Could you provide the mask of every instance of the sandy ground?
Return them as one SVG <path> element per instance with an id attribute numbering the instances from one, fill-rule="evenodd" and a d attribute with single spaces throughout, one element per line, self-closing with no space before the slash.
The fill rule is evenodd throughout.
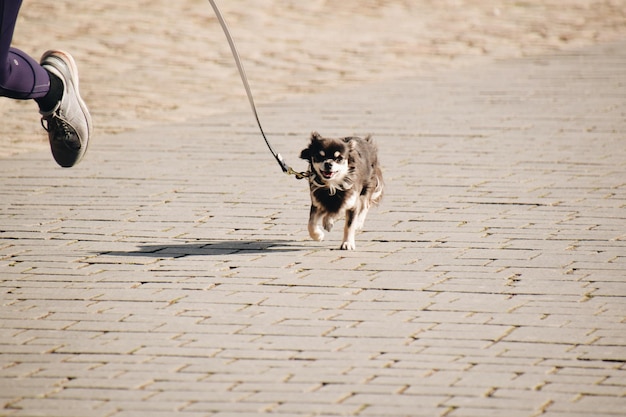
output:
<path id="1" fill-rule="evenodd" d="M 626 0 L 341 0 L 266 0 L 262 1 L 220 0 L 219 4 L 227 20 L 240 52 L 261 114 L 263 104 L 291 96 L 318 92 L 338 87 L 393 78 L 418 75 L 442 68 L 469 65 L 485 60 L 538 55 L 626 37 Z M 89 105 L 96 127 L 94 141 L 100 136 L 170 121 L 182 121 L 234 110 L 247 110 L 248 104 L 227 44 L 207 0 L 136 0 L 129 2 L 106 0 L 91 2 L 60 0 L 26 0 L 22 7 L 13 45 L 37 58 L 48 49 L 65 49 L 73 54 L 79 66 L 82 96 Z M 47 147 L 47 137 L 40 125 L 36 104 L 31 101 L 22 102 L 1 98 L 0 103 L 0 157 Z"/>

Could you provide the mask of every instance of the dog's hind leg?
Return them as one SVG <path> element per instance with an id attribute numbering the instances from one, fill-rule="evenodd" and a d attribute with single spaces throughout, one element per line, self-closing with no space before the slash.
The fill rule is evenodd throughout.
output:
<path id="1" fill-rule="evenodd" d="M 366 217 L 368 212 L 368 208 L 367 207 L 363 207 L 359 213 L 354 217 L 356 217 L 354 221 L 355 225 L 355 230 L 360 230 L 363 228 Z"/>
<path id="2" fill-rule="evenodd" d="M 323 223 L 322 223 L 325 230 L 329 232 L 331 231 L 334 225 L 335 217 L 328 214 L 325 217 L 324 215 Z"/>
<path id="3" fill-rule="evenodd" d="M 355 236 L 357 228 L 358 216 L 355 216 L 354 210 L 347 210 L 345 214 L 345 221 L 343 241 L 341 245 L 340 249 L 345 250 L 352 250 L 356 249 L 355 240 Z"/>

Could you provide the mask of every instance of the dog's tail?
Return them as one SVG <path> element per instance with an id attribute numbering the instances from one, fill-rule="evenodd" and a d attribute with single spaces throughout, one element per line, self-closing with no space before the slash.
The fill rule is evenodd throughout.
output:
<path id="1" fill-rule="evenodd" d="M 376 186 L 372 194 L 372 199 L 371 197 L 372 204 L 377 205 L 381 202 L 383 195 L 384 183 L 381 170 L 379 166 L 375 166 L 375 172 L 374 176 L 376 181 Z"/>
<path id="2" fill-rule="evenodd" d="M 378 148 L 376 143 L 371 135 L 368 135 L 363 138 L 366 143 L 370 146 L 371 150 L 370 155 L 374 157 L 371 161 L 372 167 L 374 171 L 372 175 L 372 179 L 376 181 L 376 187 L 372 193 L 370 201 L 372 205 L 378 205 L 382 199 L 383 195 L 384 183 L 381 169 L 378 163 Z"/>

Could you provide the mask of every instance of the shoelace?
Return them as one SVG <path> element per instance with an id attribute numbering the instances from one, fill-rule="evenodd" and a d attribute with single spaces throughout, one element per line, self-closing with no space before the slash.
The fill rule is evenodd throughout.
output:
<path id="1" fill-rule="evenodd" d="M 73 138 L 74 130 L 69 123 L 68 123 L 56 113 L 41 118 L 41 125 L 49 134 L 51 130 L 54 132 L 53 139 L 62 141 L 66 146 L 77 149 L 81 147 L 80 141 L 74 140 Z M 50 126 L 52 122 L 53 126 Z"/>

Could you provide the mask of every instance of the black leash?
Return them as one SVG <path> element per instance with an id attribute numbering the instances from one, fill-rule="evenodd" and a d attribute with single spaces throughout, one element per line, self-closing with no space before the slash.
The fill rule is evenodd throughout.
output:
<path id="1" fill-rule="evenodd" d="M 298 180 L 309 176 L 309 172 L 298 172 L 289 167 L 281 155 L 274 150 L 266 136 L 260 122 L 252 94 L 243 65 L 240 59 L 232 37 L 230 34 L 228 27 L 217 5 L 214 0 L 209 0 L 210 3 L 223 30 L 229 45 L 236 64 L 248 98 L 250 106 L 264 140 L 268 148 L 280 166 L 283 172 L 289 175 L 294 175 Z"/>

